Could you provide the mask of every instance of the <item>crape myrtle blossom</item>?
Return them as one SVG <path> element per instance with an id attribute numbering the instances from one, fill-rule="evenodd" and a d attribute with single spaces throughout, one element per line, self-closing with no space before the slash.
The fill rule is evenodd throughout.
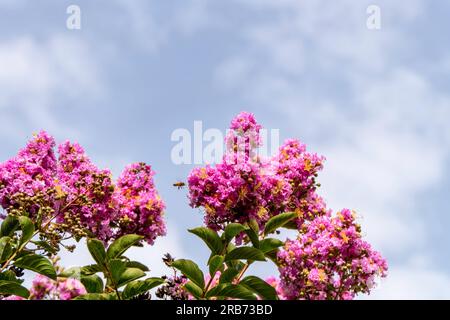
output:
<path id="1" fill-rule="evenodd" d="M 296 240 L 287 240 L 284 247 L 278 254 L 280 277 L 280 287 L 283 294 L 287 299 L 337 299 L 342 300 L 352 299 L 359 293 L 369 293 L 375 283 L 375 278 L 379 276 L 385 277 L 387 273 L 387 263 L 378 252 L 373 250 L 370 245 L 361 238 L 361 228 L 355 221 L 355 214 L 348 209 L 344 209 L 333 216 L 328 215 L 319 217 L 304 227 Z"/>
<path id="2" fill-rule="evenodd" d="M 32 300 L 42 300 L 47 297 L 48 297 L 53 294 L 54 291 L 57 287 L 56 282 L 49 278 L 43 275 L 37 274 L 33 280 L 32 282 L 32 286 L 30 290 L 30 296 Z"/>
<path id="3" fill-rule="evenodd" d="M 278 199 L 283 199 L 283 196 L 279 196 L 280 193 L 286 192 L 287 185 L 275 177 L 265 179 L 260 170 L 261 164 L 250 162 L 232 164 L 225 162 L 219 164 L 215 167 L 208 166 L 203 168 L 197 168 L 192 171 L 188 179 L 191 204 L 194 207 L 204 207 L 206 212 L 205 219 L 205 224 L 214 229 L 222 229 L 226 223 L 233 222 L 245 223 L 251 219 L 255 219 L 259 222 L 262 223 L 270 218 L 270 212 L 267 208 L 274 205 Z"/>
<path id="4" fill-rule="evenodd" d="M 62 214 L 57 217 L 58 222 L 70 225 L 72 230 L 78 232 L 80 236 L 84 236 L 83 231 L 87 230 L 101 240 L 108 240 L 112 237 L 114 232 L 111 228 L 117 215 L 114 206 L 112 206 L 112 195 L 115 188 L 112 181 L 110 171 L 98 169 L 89 159 L 80 145 L 76 143 L 71 143 L 68 141 L 58 146 L 59 153 L 56 186 L 57 194 L 64 198 L 65 201 L 59 205 L 64 209 Z M 80 225 L 82 228 L 77 230 L 76 225 Z"/>
<path id="5" fill-rule="evenodd" d="M 262 141 L 260 133 L 262 126 L 257 123 L 253 114 L 246 112 L 242 112 L 231 121 L 230 127 L 225 138 L 227 154 L 231 154 L 231 157 L 226 157 L 225 160 L 233 163 L 236 161 L 243 161 L 254 160 L 256 156 L 256 149 L 262 145 Z"/>
<path id="6" fill-rule="evenodd" d="M 59 297 L 59 300 L 70 300 L 76 297 L 87 293 L 86 289 L 85 288 L 82 283 L 78 280 L 73 278 L 68 278 L 62 281 L 58 281 L 57 286 L 57 293 Z"/>
<path id="7" fill-rule="evenodd" d="M 55 140 L 43 131 L 38 134 L 13 158 L 0 164 L 0 204 L 7 214 L 16 216 L 25 215 L 37 222 L 41 232 L 49 239 L 57 241 L 69 235 L 79 239 L 86 236 L 95 237 L 106 243 L 124 234 L 133 233 L 141 235 L 148 244 L 153 244 L 156 237 L 166 234 L 163 218 L 164 204 L 157 192 L 152 178 L 155 173 L 146 165 L 141 163 L 128 166 L 115 185 L 112 179 L 110 171 L 97 168 L 91 161 L 79 144 L 67 141 L 58 146 L 58 158 L 54 153 Z"/>
<path id="8" fill-rule="evenodd" d="M 26 211 L 32 218 L 36 217 L 41 208 L 41 214 L 50 214 L 52 210 L 52 206 L 54 199 L 54 188 L 55 184 L 54 180 L 56 172 L 56 159 L 53 149 L 55 145 L 55 140 L 45 132 L 40 132 L 13 158 L 5 162 L 0 164 L 0 206 L 14 214 L 20 211 Z"/>
<path id="9" fill-rule="evenodd" d="M 203 207 L 205 211 L 205 222 L 207 226 L 217 230 L 223 229 L 226 224 L 233 222 L 245 223 L 253 219 L 261 226 L 271 217 L 283 212 L 290 211 L 297 212 L 299 217 L 298 221 L 300 225 L 305 219 L 310 220 L 317 216 L 325 214 L 326 209 L 322 199 L 315 192 L 316 187 L 315 178 L 321 169 L 324 158 L 314 154 L 307 153 L 305 145 L 295 140 L 289 140 L 280 147 L 279 151 L 273 158 L 263 159 L 255 155 L 254 150 L 261 145 L 261 139 L 259 134 L 261 127 L 250 113 L 243 112 L 233 119 L 225 142 L 230 150 L 223 156 L 223 161 L 215 166 L 209 166 L 193 169 L 188 178 L 190 202 L 192 207 Z"/>
<path id="10" fill-rule="evenodd" d="M 310 221 L 319 216 L 327 214 L 326 204 L 323 200 L 316 192 L 317 185 L 316 180 L 318 173 L 323 167 L 323 162 L 325 158 L 316 154 L 306 152 L 306 145 L 295 139 L 288 139 L 280 148 L 278 154 L 276 154 L 272 162 L 275 168 L 276 175 L 281 179 L 289 184 L 291 192 L 284 203 L 285 205 L 282 211 L 292 211 L 298 214 L 297 224 L 300 228 L 304 221 Z"/>
<path id="11" fill-rule="evenodd" d="M 276 289 L 276 292 L 278 296 L 279 300 L 287 300 L 284 296 L 283 290 L 281 287 L 280 280 L 275 277 L 276 276 L 272 276 L 264 280 L 266 281 L 266 282 Z"/>
<path id="12" fill-rule="evenodd" d="M 166 235 L 166 229 L 162 214 L 165 207 L 163 202 L 156 191 L 153 179 L 154 172 L 152 171 L 150 166 L 143 163 L 137 163 L 128 166 L 119 178 L 117 182 L 117 187 L 113 197 L 118 209 L 118 219 L 119 227 L 117 237 L 131 233 L 143 235 L 149 244 L 153 244 L 156 237 Z"/>
<path id="13" fill-rule="evenodd" d="M 88 293 L 82 283 L 78 280 L 73 278 L 59 279 L 55 281 L 45 276 L 39 274 L 34 278 L 30 292 L 30 300 L 70 300 L 80 295 Z"/>

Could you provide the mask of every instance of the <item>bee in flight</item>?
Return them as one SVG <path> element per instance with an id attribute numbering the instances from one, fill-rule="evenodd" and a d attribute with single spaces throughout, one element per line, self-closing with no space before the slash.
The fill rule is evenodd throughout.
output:
<path id="1" fill-rule="evenodd" d="M 184 182 L 180 181 L 179 181 L 175 183 L 174 182 L 173 186 L 178 188 L 179 189 L 183 189 L 181 188 L 185 187 L 186 184 Z"/>

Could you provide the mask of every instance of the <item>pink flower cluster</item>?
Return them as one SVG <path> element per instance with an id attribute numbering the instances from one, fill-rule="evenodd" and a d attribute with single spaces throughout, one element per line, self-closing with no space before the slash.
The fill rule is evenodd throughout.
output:
<path id="1" fill-rule="evenodd" d="M 32 282 L 32 286 L 30 290 L 30 300 L 70 300 L 80 295 L 86 294 L 87 292 L 85 288 L 81 282 L 74 278 L 60 279 L 56 281 L 42 275 L 37 275 Z"/>
<path id="2" fill-rule="evenodd" d="M 284 247 L 278 254 L 278 258 L 280 265 L 280 288 L 282 295 L 288 299 L 353 299 L 357 293 L 369 293 L 371 288 L 375 285 L 375 278 L 379 276 L 384 277 L 387 272 L 387 263 L 378 252 L 374 251 L 368 243 L 362 240 L 360 227 L 355 221 L 354 213 L 345 208 L 334 216 L 328 215 L 319 217 L 306 225 L 300 231 L 298 239 L 294 240 L 287 240 Z"/>
<path id="3" fill-rule="evenodd" d="M 231 121 L 230 128 L 225 139 L 225 142 L 229 151 L 231 151 L 232 159 L 235 157 L 240 157 L 240 160 L 248 160 L 256 156 L 255 152 L 258 147 L 262 145 L 260 133 L 262 126 L 257 123 L 253 114 L 246 112 L 242 112 Z"/>
<path id="4" fill-rule="evenodd" d="M 265 280 L 265 281 L 274 288 L 276 289 L 276 292 L 279 300 L 287 300 L 285 296 L 282 288 L 279 279 L 273 276 L 270 277 Z"/>
<path id="5" fill-rule="evenodd" d="M 324 158 L 307 152 L 305 145 L 296 140 L 288 140 L 274 157 L 267 159 L 261 159 L 256 153 L 256 148 L 261 145 L 260 131 L 261 127 L 250 113 L 243 112 L 231 121 L 231 129 L 227 135 L 226 140 L 228 151 L 224 156 L 223 161 L 215 166 L 209 166 L 193 169 L 188 178 L 190 203 L 192 207 L 203 207 L 205 211 L 205 224 L 216 230 L 222 229 L 228 223 L 235 222 L 244 223 L 254 219 L 262 226 L 269 218 L 283 212 L 290 211 L 297 212 L 299 226 L 306 220 L 310 220 L 317 216 L 327 214 L 324 202 L 315 192 L 316 187 L 315 178 L 322 165 Z"/>
<path id="6" fill-rule="evenodd" d="M 142 163 L 136 163 L 128 166 L 119 178 L 117 184 L 117 189 L 113 196 L 118 208 L 118 214 L 120 229 L 119 236 L 126 234 L 137 234 L 146 235 L 146 241 L 152 245 L 157 236 L 162 236 L 166 234 L 165 225 L 161 214 L 165 207 L 154 186 L 153 177 L 154 173 L 149 165 Z"/>
<path id="7" fill-rule="evenodd" d="M 310 221 L 316 218 L 327 214 L 326 204 L 320 196 L 315 192 L 317 185 L 315 180 L 317 176 L 318 171 L 322 170 L 325 157 L 306 152 L 306 146 L 297 140 L 289 139 L 281 147 L 272 164 L 274 165 L 276 175 L 290 186 L 290 191 L 285 202 L 284 210 L 298 213 L 297 223 L 300 228 L 304 221 Z"/>
<path id="8" fill-rule="evenodd" d="M 114 232 L 111 227 L 114 223 L 116 216 L 115 208 L 111 205 L 112 201 L 112 195 L 115 188 L 111 179 L 111 174 L 109 170 L 100 170 L 89 159 L 80 145 L 76 143 L 71 143 L 68 141 L 59 146 L 58 151 L 59 155 L 56 173 L 55 186 L 57 192 L 56 196 L 61 196 L 64 200 L 57 209 L 62 209 L 62 214 L 58 215 L 57 221 L 61 223 L 78 223 L 92 233 L 98 238 L 103 240 L 107 240 L 114 236 Z"/>
<path id="9" fill-rule="evenodd" d="M 54 152 L 55 140 L 45 132 L 40 132 L 13 158 L 0 165 L 0 204 L 9 214 L 18 215 L 25 214 L 35 220 L 49 221 L 55 216 L 57 224 L 51 226 L 63 232 L 69 232 L 78 239 L 87 235 L 96 237 L 106 242 L 128 233 L 134 233 L 142 235 L 148 243 L 153 244 L 156 237 L 165 234 L 165 225 L 163 219 L 164 204 L 156 191 L 150 166 L 140 163 L 127 167 L 115 185 L 112 180 L 110 170 L 99 170 L 89 159 L 81 146 L 76 143 L 65 142 L 58 147 L 59 155 L 57 159 Z"/>
<path id="10" fill-rule="evenodd" d="M 0 164 L 0 205 L 4 208 L 23 208 L 32 216 L 36 215 L 39 209 L 35 201 L 26 202 L 22 201 L 24 196 L 33 197 L 39 197 L 44 201 L 49 201 L 52 195 L 47 193 L 48 189 L 52 188 L 54 184 L 54 175 L 56 168 L 56 159 L 53 150 L 55 143 L 54 139 L 44 132 L 42 132 L 30 141 L 24 149 L 20 150 L 17 156 L 5 162 Z"/>

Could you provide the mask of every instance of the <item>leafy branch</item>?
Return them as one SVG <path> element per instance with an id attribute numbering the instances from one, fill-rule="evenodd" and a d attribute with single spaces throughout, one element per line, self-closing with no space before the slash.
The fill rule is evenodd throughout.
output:
<path id="1" fill-rule="evenodd" d="M 202 239 L 211 252 L 207 264 L 209 268 L 209 279 L 205 284 L 205 275 L 194 261 L 185 259 L 174 260 L 170 265 L 178 270 L 190 280 L 185 284 L 185 288 L 195 299 L 256 299 L 256 298 L 273 300 L 278 299 L 275 288 L 256 276 L 248 276 L 244 277 L 250 266 L 256 262 L 265 262 L 269 259 L 275 262 L 276 255 L 283 242 L 275 238 L 266 237 L 281 228 L 298 216 L 294 213 L 284 213 L 271 218 L 264 226 L 264 230 L 260 231 L 257 223 L 252 221 L 247 224 L 231 223 L 226 226 L 220 235 L 215 231 L 206 227 L 197 227 L 188 231 Z M 238 237 L 243 240 L 243 245 L 237 246 L 232 242 Z M 220 276 L 216 284 L 213 284 L 219 271 Z"/>

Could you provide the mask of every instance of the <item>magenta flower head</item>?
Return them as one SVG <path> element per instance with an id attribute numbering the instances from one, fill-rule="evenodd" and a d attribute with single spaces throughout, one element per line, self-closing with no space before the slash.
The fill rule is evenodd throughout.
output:
<path id="1" fill-rule="evenodd" d="M 272 199 L 266 197 L 273 185 L 278 183 L 278 179 L 264 179 L 263 163 L 256 158 L 253 152 L 260 144 L 260 126 L 251 113 L 242 112 L 231 121 L 230 130 L 225 139 L 229 151 L 224 156 L 222 162 L 213 167 L 209 166 L 193 169 L 188 178 L 190 203 L 192 207 L 203 207 L 205 211 L 205 224 L 214 229 L 223 229 L 226 224 L 232 222 L 244 223 L 255 218 L 259 224 L 269 218 L 270 213 L 265 207 Z"/>
<path id="2" fill-rule="evenodd" d="M 49 297 L 53 292 L 56 288 L 56 282 L 51 279 L 45 276 L 38 274 L 37 274 L 33 280 L 32 282 L 32 286 L 30 290 L 30 298 L 33 300 L 43 300 Z"/>
<path id="3" fill-rule="evenodd" d="M 260 133 L 262 126 L 257 123 L 253 113 L 241 112 L 231 121 L 230 128 L 225 139 L 227 147 L 227 157 L 223 159 L 234 164 L 237 161 L 243 162 L 250 161 L 254 161 L 255 153 L 256 149 L 262 144 Z"/>
<path id="4" fill-rule="evenodd" d="M 88 293 L 82 283 L 78 280 L 73 278 L 62 279 L 60 278 L 56 281 L 49 278 L 45 276 L 39 274 L 34 278 L 30 292 L 30 300 L 70 300 L 80 295 Z"/>
<path id="5" fill-rule="evenodd" d="M 109 170 L 99 170 L 89 159 L 80 145 L 76 143 L 71 143 L 67 141 L 59 146 L 59 155 L 56 181 L 57 183 L 57 193 L 64 202 L 57 208 L 63 211 L 58 217 L 58 221 L 69 225 L 78 226 L 88 231 L 91 235 L 107 242 L 113 236 L 112 224 L 116 216 L 116 213 L 112 205 L 112 196 L 114 191 L 114 187 Z M 78 236 L 83 236 L 83 229 Z"/>
<path id="6" fill-rule="evenodd" d="M 387 263 L 378 252 L 373 250 L 369 244 L 362 240 L 360 227 L 355 221 L 355 215 L 349 209 L 343 209 L 334 217 L 328 215 L 319 217 L 303 227 L 298 239 L 286 241 L 284 248 L 278 254 L 280 277 L 280 285 L 284 296 L 288 299 L 306 299 L 310 300 L 337 299 L 352 299 L 359 293 L 370 293 L 377 277 L 385 277 L 387 273 Z"/>
<path id="7" fill-rule="evenodd" d="M 165 206 L 156 189 L 153 180 L 154 173 L 149 165 L 142 163 L 135 163 L 127 167 L 119 178 L 117 183 L 117 187 L 114 195 L 114 199 L 118 209 L 118 220 L 119 230 L 116 237 L 126 234 L 132 233 L 144 236 L 145 241 L 150 244 L 153 244 L 155 239 L 166 234 L 166 228 L 163 218 Z"/>
<path id="8" fill-rule="evenodd" d="M 284 295 L 283 290 L 281 286 L 280 281 L 279 279 L 273 276 L 271 276 L 265 280 L 268 284 L 275 288 L 279 300 L 287 300 L 285 296 Z"/>
<path id="9" fill-rule="evenodd" d="M 51 204 L 53 197 L 51 190 L 54 186 L 54 176 L 56 169 L 56 162 L 53 150 L 55 143 L 53 138 L 49 136 L 46 132 L 43 131 L 34 136 L 24 149 L 20 150 L 17 156 L 0 165 L 0 203 L 3 208 L 7 210 L 12 211 L 20 209 L 27 212 L 33 218 L 41 207 L 47 207 Z M 35 201 L 30 201 L 32 197 Z"/>
<path id="10" fill-rule="evenodd" d="M 261 142 L 259 134 L 261 127 L 250 113 L 242 112 L 232 120 L 229 132 L 225 140 L 230 151 L 223 156 L 223 161 L 214 167 L 210 166 L 193 169 L 188 178 L 190 203 L 192 207 L 203 207 L 205 211 L 205 224 L 211 228 L 218 230 L 223 228 L 228 223 L 234 222 L 245 223 L 253 219 L 261 225 L 275 213 L 271 208 L 279 208 L 289 192 L 289 185 L 277 177 L 266 162 L 256 156 L 254 152 Z"/>
<path id="11" fill-rule="evenodd" d="M 85 294 L 87 294 L 87 292 L 85 288 L 82 283 L 78 280 L 73 278 L 68 278 L 66 279 L 58 282 L 57 285 L 56 289 L 60 300 L 70 300 L 78 296 Z"/>
<path id="12" fill-rule="evenodd" d="M 253 151 L 261 145 L 260 133 L 261 127 L 250 113 L 242 112 L 232 120 L 226 142 L 230 150 L 224 157 L 222 162 L 213 167 L 209 166 L 193 169 L 188 178 L 190 203 L 192 207 L 203 207 L 205 211 L 205 222 L 207 226 L 217 230 L 223 229 L 226 224 L 232 222 L 245 223 L 254 219 L 262 227 L 269 218 L 284 212 L 297 212 L 298 216 L 297 223 L 300 228 L 305 220 L 310 220 L 327 212 L 324 202 L 315 192 L 317 185 L 315 181 L 318 172 L 322 167 L 323 158 L 306 152 L 306 147 L 297 140 L 288 140 L 273 158 L 264 159 L 255 155 Z"/>
<path id="13" fill-rule="evenodd" d="M 230 222 L 237 222 L 244 223 L 254 218 L 260 221 L 269 219 L 269 213 L 264 207 L 270 199 L 263 198 L 269 187 L 269 181 L 263 179 L 260 170 L 260 166 L 254 163 L 236 164 L 221 163 L 214 167 L 198 168 L 193 170 L 189 175 L 188 180 L 190 191 L 191 205 L 194 207 L 205 207 L 205 222 L 208 226 L 214 229 L 222 229 L 224 225 Z"/>
<path id="14" fill-rule="evenodd" d="M 316 154 L 306 152 L 306 146 L 298 140 L 289 139 L 281 146 L 278 153 L 274 158 L 272 163 L 278 176 L 290 185 L 291 191 L 285 204 L 284 211 L 296 212 L 299 217 L 297 223 L 299 227 L 306 221 L 312 220 L 316 217 L 327 214 L 326 206 L 322 198 L 316 194 L 317 185 L 316 180 L 318 173 L 323 167 L 323 162 L 325 158 Z"/>

